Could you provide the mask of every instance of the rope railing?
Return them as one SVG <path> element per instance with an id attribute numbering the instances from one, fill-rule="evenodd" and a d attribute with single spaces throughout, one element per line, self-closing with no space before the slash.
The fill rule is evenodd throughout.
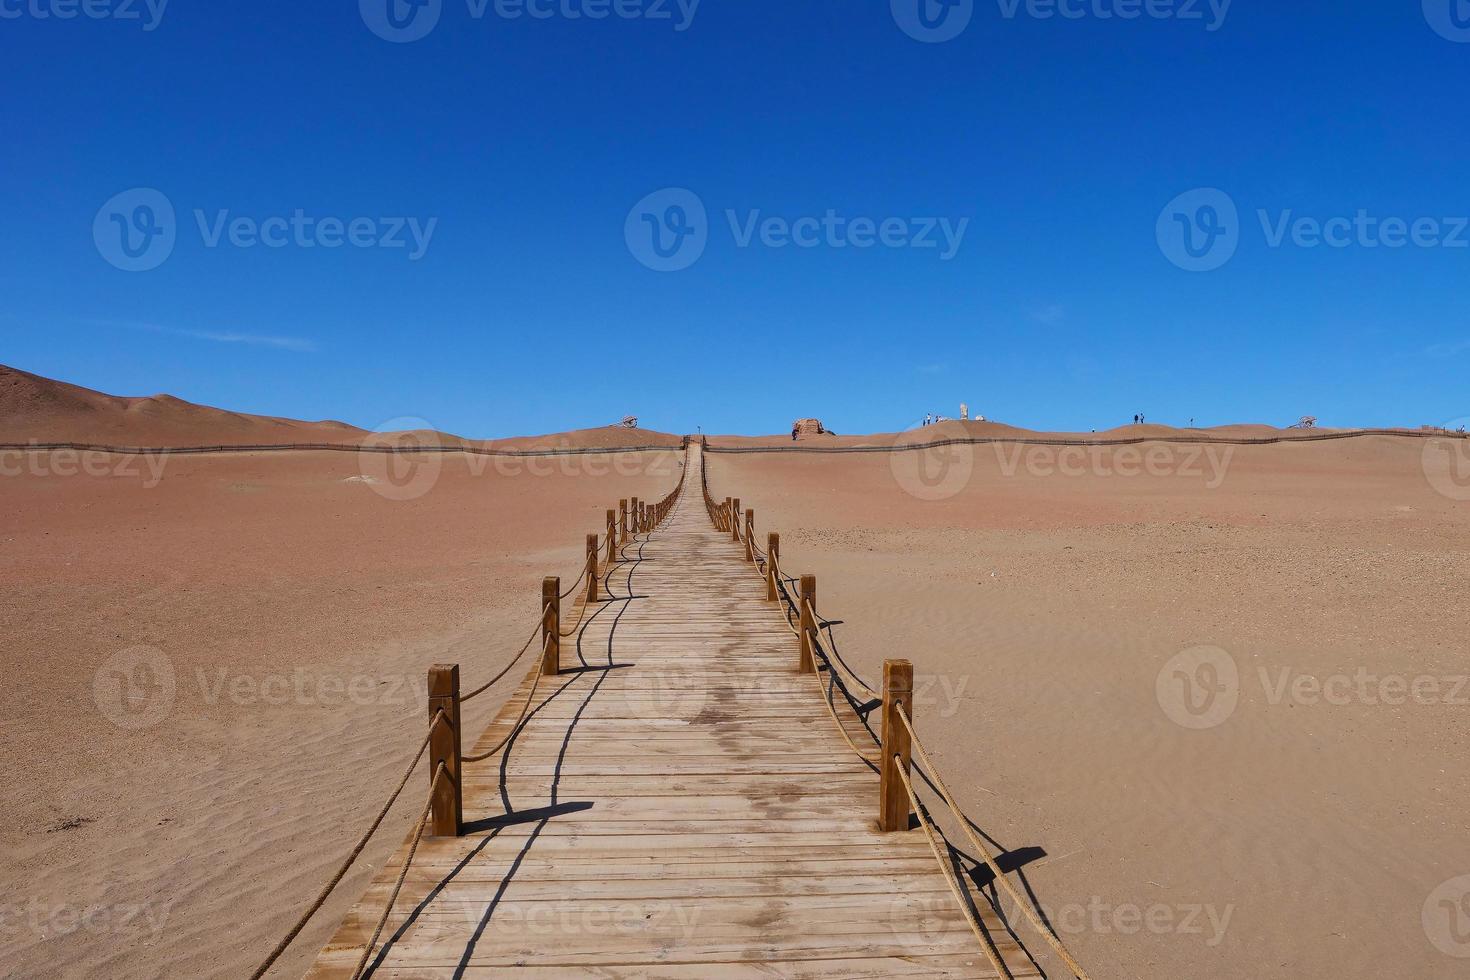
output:
<path id="1" fill-rule="evenodd" d="M 444 719 L 444 713 L 441 709 L 431 719 L 428 732 L 405 772 L 400 782 L 371 824 L 335 874 L 293 926 L 251 976 L 251 980 L 259 980 L 285 951 L 311 918 L 325 903 L 327 899 L 359 856 L 401 794 L 413 772 L 426 751 L 433 736 L 434 728 Z"/>
<path id="2" fill-rule="evenodd" d="M 596 535 L 588 535 L 588 554 L 578 578 L 568 590 L 561 591 L 559 577 L 548 577 L 543 583 L 540 623 L 509 662 L 486 683 L 464 695 L 459 692 L 459 665 L 433 665 L 429 670 L 429 728 L 398 784 L 364 834 L 329 881 L 255 971 L 250 980 L 260 980 L 281 957 L 352 867 L 401 795 L 418 764 L 428 753 L 433 765 L 427 801 L 407 840 L 408 852 L 384 908 L 350 978 L 358 980 L 367 969 L 421 841 L 426 836 L 458 836 L 464 831 L 461 766 L 484 761 L 506 747 L 525 725 L 542 677 L 560 673 L 560 641 L 587 628 L 587 610 L 598 601 L 599 564 L 602 546 Z M 481 695 L 503 679 L 527 653 L 539 632 L 543 639 L 540 665 L 531 676 L 531 685 L 512 730 L 489 752 L 468 756 L 461 754 L 461 705 Z M 618 509 L 608 509 L 605 531 L 609 570 L 618 546 L 647 538 L 662 524 L 682 497 L 687 467 L 674 488 L 656 502 L 638 501 L 637 497 L 620 500 Z M 566 632 L 561 629 L 561 602 L 575 593 L 585 580 L 588 585 L 575 622 Z"/>
<path id="3" fill-rule="evenodd" d="M 821 699 L 839 734 L 857 757 L 880 774 L 879 825 L 886 831 L 908 830 L 910 813 L 916 813 L 933 853 L 974 934 L 993 965 L 1004 978 L 1012 975 L 987 931 L 978 920 L 974 906 L 939 846 L 941 839 L 952 856 L 985 866 L 1030 924 L 1079 980 L 1091 980 L 1079 962 L 1030 902 L 1017 890 L 957 803 L 914 730 L 909 706 L 912 699 L 912 666 L 905 660 L 886 661 L 881 692 L 869 685 L 841 655 L 832 621 L 818 615 L 814 575 L 791 576 L 784 571 L 779 550 L 779 536 L 770 532 L 765 553 L 754 548 L 754 510 L 746 510 L 744 542 L 747 562 L 767 581 L 767 600 L 779 603 L 783 623 L 799 642 L 798 672 L 828 674 Z M 959 825 L 978 858 L 955 847 L 932 820 L 909 776 L 911 769 L 938 794 Z M 742 541 L 738 519 L 738 497 L 717 501 L 709 491 L 708 466 L 701 466 L 701 482 L 706 508 L 715 530 L 731 532 L 733 541 Z M 836 711 L 838 692 L 878 751 L 862 749 Z M 874 732 L 867 715 L 882 708 L 882 734 Z M 830 651 L 819 637 L 824 630 L 830 642 Z M 911 765 L 911 751 L 919 755 L 919 766 Z"/>

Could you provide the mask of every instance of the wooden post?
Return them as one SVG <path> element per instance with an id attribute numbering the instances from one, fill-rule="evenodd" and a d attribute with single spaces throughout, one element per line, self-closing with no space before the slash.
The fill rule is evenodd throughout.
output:
<path id="1" fill-rule="evenodd" d="M 620 517 L 620 544 L 626 544 L 629 537 L 629 501 L 626 499 L 621 499 L 619 503 Z"/>
<path id="2" fill-rule="evenodd" d="M 634 535 L 640 534 L 642 530 L 641 523 L 641 505 L 638 497 L 631 497 L 631 517 L 632 527 Z"/>
<path id="3" fill-rule="evenodd" d="M 726 496 L 722 509 L 722 522 L 719 528 L 721 530 L 728 530 L 729 526 L 730 516 L 733 512 L 731 508 L 732 498 Z"/>
<path id="4" fill-rule="evenodd" d="M 599 550 L 599 539 L 597 534 L 588 534 L 586 539 L 587 561 L 587 574 L 588 582 L 586 594 L 586 602 L 590 604 L 598 601 L 599 583 L 599 570 L 598 566 Z"/>
<path id="5" fill-rule="evenodd" d="M 560 577 L 546 577 L 543 582 L 542 604 L 545 611 L 543 618 L 542 641 L 544 651 L 541 672 L 544 677 L 559 674 L 560 654 Z"/>
<path id="6" fill-rule="evenodd" d="M 753 540 L 754 528 L 754 513 L 753 509 L 747 509 L 745 515 L 745 558 L 748 563 L 755 563 L 755 556 Z"/>
<path id="7" fill-rule="evenodd" d="M 780 542 L 779 534 L 774 532 L 768 532 L 767 561 L 767 600 L 773 602 L 779 600 L 778 581 L 778 566 Z"/>
<path id="8" fill-rule="evenodd" d="M 606 563 L 610 567 L 616 559 L 617 531 L 617 518 L 615 509 L 608 509 L 606 515 L 606 534 L 605 532 L 607 550 Z"/>
<path id="9" fill-rule="evenodd" d="M 816 628 L 815 623 L 815 611 L 816 584 L 814 575 L 802 575 L 800 579 L 800 655 L 799 672 L 805 674 L 816 673 L 816 659 L 814 645 Z"/>
<path id="10" fill-rule="evenodd" d="M 739 542 L 741 538 L 740 527 L 740 512 L 741 502 L 739 498 L 732 498 L 731 521 L 732 540 Z"/>
<path id="11" fill-rule="evenodd" d="M 879 828 L 885 832 L 908 831 L 910 816 L 910 800 L 898 770 L 901 765 L 904 775 L 911 771 L 911 738 L 907 728 L 898 716 L 899 711 L 912 721 L 913 668 L 908 660 L 885 660 L 883 674 L 881 743 Z"/>
<path id="12" fill-rule="evenodd" d="M 436 837 L 459 837 L 462 826 L 461 744 L 459 665 L 436 664 L 430 667 L 428 673 L 428 707 L 432 728 L 428 749 L 431 785 L 441 763 L 446 767 L 444 776 L 433 790 L 428 835 Z M 434 722 L 442 709 L 444 717 Z"/>

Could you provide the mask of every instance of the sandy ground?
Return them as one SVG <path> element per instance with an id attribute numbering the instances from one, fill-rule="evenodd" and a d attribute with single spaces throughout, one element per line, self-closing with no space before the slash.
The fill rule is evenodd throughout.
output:
<path id="1" fill-rule="evenodd" d="M 415 462 L 332 452 L 197 456 L 157 457 L 7 455 L 0 490 L 0 607 L 7 677 L 0 880 L 0 975 L 22 977 L 238 977 L 248 975 L 332 874 L 398 779 L 423 730 L 425 669 L 434 662 L 459 662 L 466 687 L 487 680 L 534 629 L 543 574 L 576 575 L 587 533 L 602 530 L 605 509 L 625 495 L 660 496 L 677 482 L 680 456 L 662 451 L 522 461 L 453 455 Z M 412 821 L 423 790 L 417 778 L 372 845 L 272 975 L 299 976 Z M 469 730 L 481 729 L 500 701 L 487 694 L 466 712 Z"/>
<path id="2" fill-rule="evenodd" d="M 1464 764 L 1470 703 L 1466 586 L 1470 575 L 1470 456 L 1456 484 L 1433 454 L 1426 472 L 1419 440 L 1367 436 L 1348 441 L 1193 452 L 1180 446 L 1134 457 L 983 446 L 891 454 L 710 454 L 711 489 L 756 509 L 758 532 L 780 531 L 788 570 L 817 573 L 820 611 L 835 620 L 845 656 L 873 682 L 885 657 L 909 657 L 919 675 L 918 726 L 973 818 L 1010 849 L 1043 848 L 1024 870 L 1062 933 L 1097 978 L 1464 978 L 1470 963 L 1470 933 L 1470 863 L 1470 773 Z"/>

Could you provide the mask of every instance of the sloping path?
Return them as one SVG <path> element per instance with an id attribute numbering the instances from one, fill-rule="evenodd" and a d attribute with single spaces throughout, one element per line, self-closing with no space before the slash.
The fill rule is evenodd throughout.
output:
<path id="1" fill-rule="evenodd" d="M 542 679 L 528 723 L 505 752 L 465 768 L 465 836 L 422 841 L 367 976 L 430 977 L 522 975 L 539 978 L 723 978 L 996 977 L 919 831 L 886 835 L 876 830 L 878 778 L 847 746 L 826 710 L 818 678 L 797 674 L 797 643 L 737 544 L 711 527 L 699 501 L 701 453 L 689 449 L 684 496 L 662 527 L 622 549 L 626 560 L 607 575 L 613 599 L 594 604 L 577 637 L 563 641 L 562 676 Z M 407 854 L 406 844 L 379 874 L 307 975 L 324 979 L 350 976 Z M 511 732 L 533 681 L 528 677 L 468 755 L 488 750 Z M 984 921 L 1015 976 L 1036 976 L 1035 969 L 986 907 Z"/>

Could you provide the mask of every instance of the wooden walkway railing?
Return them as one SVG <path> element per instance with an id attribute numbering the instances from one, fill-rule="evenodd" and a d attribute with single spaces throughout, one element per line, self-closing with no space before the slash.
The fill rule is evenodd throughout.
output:
<path id="1" fill-rule="evenodd" d="M 433 668 L 426 748 L 429 791 L 422 818 L 322 950 L 309 977 L 442 977 L 514 973 L 540 977 L 1028 977 L 1041 973 L 1000 915 L 960 885 L 910 781 L 909 675 L 900 663 L 886 671 L 881 745 L 866 749 L 867 713 L 836 700 L 838 676 L 809 580 L 793 604 L 792 582 L 780 572 L 778 539 L 756 548 L 753 515 L 708 497 L 701 445 L 689 446 L 682 485 L 652 506 L 631 500 L 610 511 L 601 541 L 589 536 L 584 576 L 566 590 L 553 578 L 543 584 L 543 618 L 511 666 L 539 641 L 538 654 L 491 725 L 471 745 L 461 737 L 460 706 L 485 688 L 461 696 L 458 664 Z M 684 495 L 698 481 L 705 508 Z"/>

